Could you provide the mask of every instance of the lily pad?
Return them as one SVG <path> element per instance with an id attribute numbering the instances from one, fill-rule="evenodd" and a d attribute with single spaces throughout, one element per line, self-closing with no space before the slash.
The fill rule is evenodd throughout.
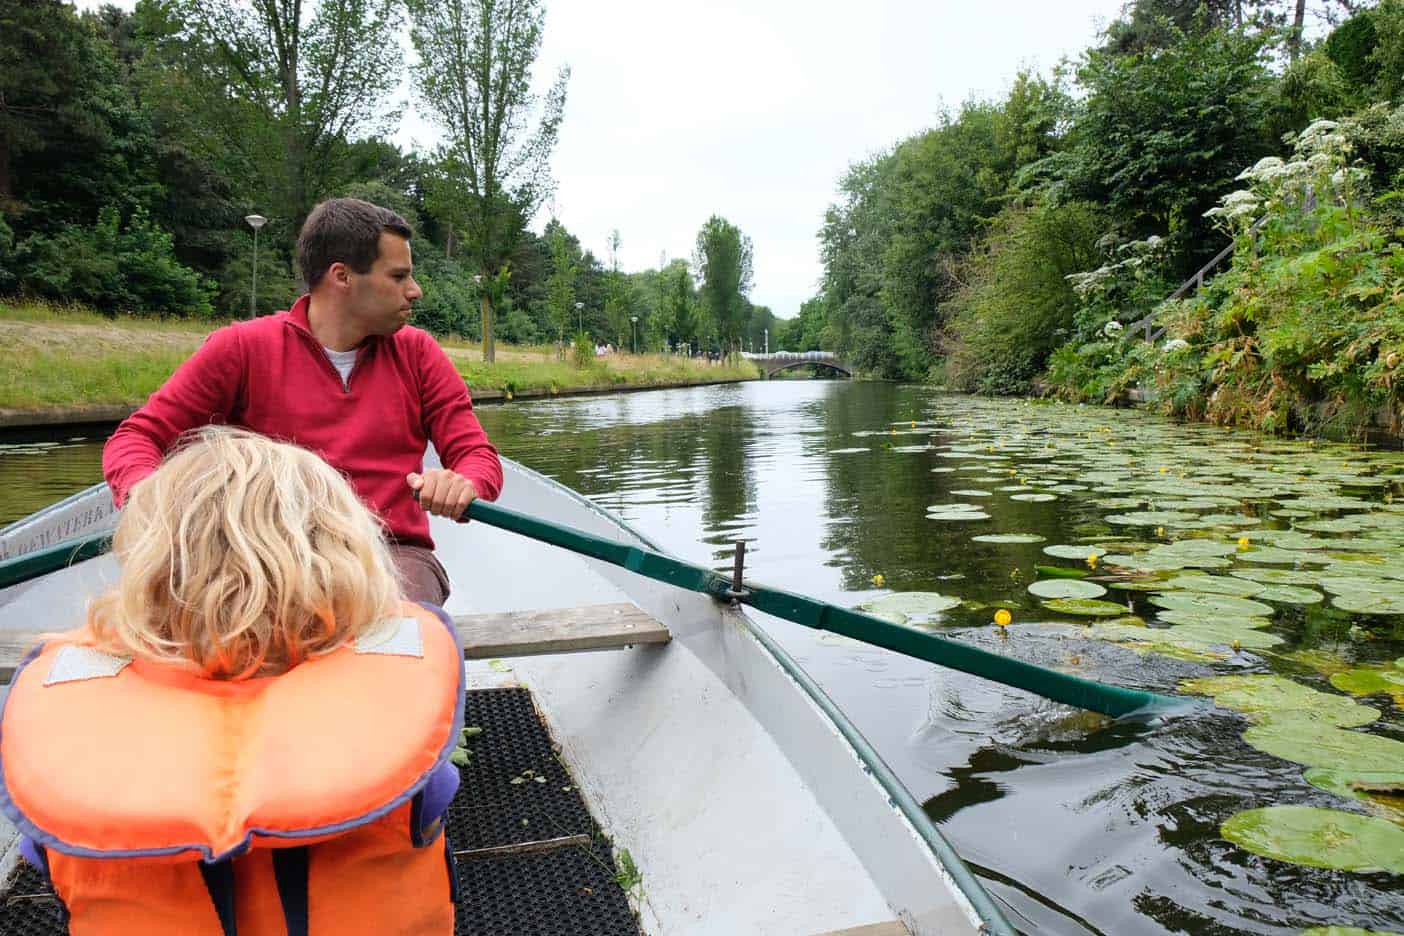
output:
<path id="1" fill-rule="evenodd" d="M 1237 558 L 1242 561 L 1255 564 L 1280 565 L 1292 565 L 1298 563 L 1319 563 L 1323 564 L 1329 561 L 1327 558 L 1299 550 L 1292 550 L 1270 546 L 1264 546 L 1255 548 L 1251 547 L 1238 553 Z"/>
<path id="2" fill-rule="evenodd" d="M 1396 772 L 1404 762 L 1404 743 L 1388 738 L 1340 728 L 1307 719 L 1281 717 L 1247 729 L 1242 737 L 1248 744 L 1261 751 L 1306 766 L 1369 772 Z"/>
<path id="3" fill-rule="evenodd" d="M 1165 587 L 1165 583 L 1157 578 L 1119 578 L 1115 579 L 1103 579 L 1108 588 L 1126 591 L 1148 592 L 1159 591 Z"/>
<path id="4" fill-rule="evenodd" d="M 1300 605 L 1321 603 L 1324 599 L 1324 595 L 1312 589 L 1298 586 L 1284 585 L 1269 586 L 1259 593 L 1255 597 L 1261 600 Z"/>
<path id="5" fill-rule="evenodd" d="M 1185 592 L 1172 592 L 1151 595 L 1149 601 L 1158 607 L 1171 610 L 1200 611 L 1238 617 L 1263 617 L 1272 615 L 1275 611 L 1270 605 L 1244 598 L 1238 598 L 1226 595 L 1215 595 Z"/>
<path id="6" fill-rule="evenodd" d="M 1167 624 L 1183 625 L 1198 624 L 1212 624 L 1226 629 L 1239 630 L 1253 630 L 1265 628 L 1271 624 L 1270 619 L 1253 616 L 1226 616 L 1219 613 L 1201 610 L 1161 610 L 1157 619 Z"/>
<path id="7" fill-rule="evenodd" d="M 1398 706 L 1404 707 L 1404 670 L 1395 666 L 1363 666 L 1334 674 L 1330 678 L 1331 684 L 1338 689 L 1359 696 L 1379 694 L 1389 694 Z"/>
<path id="8" fill-rule="evenodd" d="M 1261 674 L 1208 677 L 1181 681 L 1181 691 L 1213 697 L 1217 705 L 1242 712 L 1257 721 L 1263 721 L 1277 715 L 1308 719 L 1343 728 L 1368 724 L 1379 718 L 1379 711 L 1343 696 L 1319 691 L 1282 676 Z"/>
<path id="9" fill-rule="evenodd" d="M 1116 525 L 1165 526 L 1173 526 L 1184 523 L 1193 523 L 1198 521 L 1198 517 L 1191 513 L 1180 511 L 1140 511 L 1128 513 L 1112 515 L 1105 517 L 1106 522 Z"/>
<path id="10" fill-rule="evenodd" d="M 1046 538 L 1038 534 L 1016 533 L 1006 533 L 1004 534 L 988 534 L 972 537 L 972 541 L 1001 544 L 1030 544 L 1043 542 Z"/>
<path id="11" fill-rule="evenodd" d="M 1400 825 L 1404 825 L 1404 773 L 1395 772 L 1391 773 L 1369 772 L 1359 773 L 1321 768 L 1310 768 L 1304 772 L 1303 778 L 1314 787 L 1361 802 L 1376 815 Z"/>
<path id="12" fill-rule="evenodd" d="M 1077 616 L 1100 617 L 1114 617 L 1127 614 L 1126 605 L 1089 598 L 1065 598 L 1042 601 L 1043 607 L 1055 612 Z"/>
<path id="13" fill-rule="evenodd" d="M 1059 578 L 1071 578 L 1080 579 L 1088 576 L 1089 571 L 1084 569 L 1068 568 L 1055 566 L 1035 565 L 1035 571 L 1040 577 Z"/>
<path id="14" fill-rule="evenodd" d="M 1400 933 L 1372 930 L 1349 926 L 1338 926 L 1315 927 L 1302 931 L 1301 936 L 1404 936 Z"/>
<path id="15" fill-rule="evenodd" d="M 1011 494 L 1009 499 L 1026 502 L 1046 502 L 1053 501 L 1058 499 L 1056 494 L 1046 493 L 1023 493 L 1023 494 Z"/>
<path id="16" fill-rule="evenodd" d="M 1208 646 L 1222 646 L 1260 650 L 1280 645 L 1285 641 L 1277 635 L 1254 629 L 1216 623 L 1206 622 L 1178 625 L 1164 629 L 1163 633 L 1167 638 L 1183 645 L 1187 641 Z"/>
<path id="17" fill-rule="evenodd" d="M 931 592 L 898 592 L 860 604 L 859 608 L 872 614 L 892 620 L 896 615 L 904 619 L 915 617 L 925 617 L 952 609 L 960 605 L 961 598 Z"/>
<path id="18" fill-rule="evenodd" d="M 1404 596 L 1390 596 L 1357 592 L 1336 595 L 1331 601 L 1334 606 L 1348 612 L 1359 614 L 1394 615 L 1404 614 Z"/>
<path id="19" fill-rule="evenodd" d="M 976 489 L 964 489 L 960 490 L 955 490 L 948 492 L 953 496 L 982 498 L 992 496 L 992 492 Z"/>
<path id="20" fill-rule="evenodd" d="M 1043 552 L 1047 555 L 1063 559 L 1086 560 L 1088 556 L 1094 555 L 1099 559 L 1108 552 L 1105 548 L 1095 546 L 1063 545 L 1044 546 Z"/>
<path id="21" fill-rule="evenodd" d="M 1267 584 L 1290 585 L 1314 585 L 1319 583 L 1321 579 L 1320 573 L 1308 570 L 1264 569 L 1250 569 L 1234 569 L 1229 574 L 1235 577 Z"/>
<path id="22" fill-rule="evenodd" d="M 1041 598 L 1054 599 L 1098 598 L 1106 594 L 1106 588 L 1093 582 L 1082 581 L 1074 579 L 1047 579 L 1036 581 L 1028 586 L 1029 593 Z"/>
<path id="23" fill-rule="evenodd" d="M 1290 805 L 1269 807 L 1240 812 L 1223 823 L 1220 832 L 1224 838 L 1258 855 L 1291 863 L 1336 870 L 1363 872 L 1384 870 L 1394 873 L 1404 873 L 1404 829 L 1382 819 L 1329 809 Z"/>
<path id="24" fill-rule="evenodd" d="M 936 521 L 974 521 L 990 519 L 990 515 L 982 511 L 957 511 L 931 512 L 926 515 L 926 519 Z"/>
<path id="25" fill-rule="evenodd" d="M 1224 576 L 1198 575 L 1183 575 L 1167 580 L 1164 584 L 1165 588 L 1246 598 L 1253 597 L 1265 589 L 1264 585 L 1246 580 Z"/>

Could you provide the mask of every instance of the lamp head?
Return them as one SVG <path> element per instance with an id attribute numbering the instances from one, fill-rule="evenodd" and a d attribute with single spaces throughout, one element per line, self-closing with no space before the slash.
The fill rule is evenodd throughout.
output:
<path id="1" fill-rule="evenodd" d="M 252 214 L 245 217 L 245 221 L 256 231 L 267 223 L 267 218 L 257 214 Z"/>

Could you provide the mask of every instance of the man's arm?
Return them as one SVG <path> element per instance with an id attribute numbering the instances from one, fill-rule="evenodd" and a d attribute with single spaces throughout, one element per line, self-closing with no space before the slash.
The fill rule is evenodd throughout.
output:
<path id="1" fill-rule="evenodd" d="M 168 449 L 184 431 L 208 424 L 226 422 L 238 401 L 243 377 L 242 355 L 238 334 L 232 326 L 214 331 L 196 352 L 150 397 L 145 405 L 122 422 L 106 443 L 103 453 L 103 469 L 116 506 L 122 507 L 131 488 L 157 468 Z"/>
<path id="2" fill-rule="evenodd" d="M 422 415 L 424 427 L 444 466 L 467 479 L 472 484 L 477 496 L 489 501 L 497 499 L 503 481 L 502 467 L 497 451 L 490 442 L 475 415 L 466 385 L 448 357 L 433 339 L 425 334 L 421 361 Z"/>

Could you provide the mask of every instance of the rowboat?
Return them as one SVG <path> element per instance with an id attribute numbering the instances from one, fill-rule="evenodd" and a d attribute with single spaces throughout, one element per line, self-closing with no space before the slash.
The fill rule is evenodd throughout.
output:
<path id="1" fill-rule="evenodd" d="M 465 818 L 448 823 L 465 895 L 459 905 L 461 932 L 708 934 L 939 934 L 1014 933 L 999 907 L 853 725 L 741 605 L 641 576 L 607 562 L 479 523 L 457 524 L 434 517 L 431 530 L 454 587 L 448 606 L 468 647 L 469 721 L 483 720 L 463 786 Z M 101 554 L 0 590 L 0 669 L 6 678 L 35 632 L 77 625 L 89 599 L 116 581 L 116 562 Z M 504 459 L 506 479 L 500 505 L 615 543 L 662 552 L 619 518 L 539 473 Z M 0 531 L 0 564 L 109 529 L 116 523 L 106 486 L 97 485 Z M 0 934 L 63 931 L 34 919 L 44 896 L 19 858 L 14 828 L 0 819 L 0 878 L 10 885 L 0 904 Z M 514 923 L 492 922 L 508 911 L 528 914 Z M 502 895 L 506 909 L 487 908 L 481 901 Z"/>

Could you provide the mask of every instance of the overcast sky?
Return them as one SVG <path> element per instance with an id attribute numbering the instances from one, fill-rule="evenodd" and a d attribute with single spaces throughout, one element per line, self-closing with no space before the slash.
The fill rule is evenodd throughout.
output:
<path id="1" fill-rule="evenodd" d="M 754 241 L 754 301 L 790 318 L 816 290 L 821 271 L 816 234 L 846 166 L 936 122 L 939 114 L 969 98 L 1002 96 L 1021 66 L 1047 72 L 1063 55 L 1076 56 L 1117 12 L 1123 0 L 868 0 L 864 3 L 803 0 L 709 0 L 705 4 L 650 0 L 547 0 L 545 35 L 537 76 L 543 87 L 565 63 L 572 71 L 560 140 L 553 159 L 556 215 L 603 261 L 611 228 L 621 232 L 620 266 L 630 272 L 657 266 L 661 257 L 690 257 L 699 227 L 715 212 L 739 226 Z M 401 146 L 429 148 L 437 141 L 432 125 L 410 111 L 395 138 Z M 96 8 L 101 0 L 77 0 L 80 8 Z M 539 231 L 549 216 L 544 210 L 533 226 Z M 128 10 L 136 0 L 117 0 Z"/>

